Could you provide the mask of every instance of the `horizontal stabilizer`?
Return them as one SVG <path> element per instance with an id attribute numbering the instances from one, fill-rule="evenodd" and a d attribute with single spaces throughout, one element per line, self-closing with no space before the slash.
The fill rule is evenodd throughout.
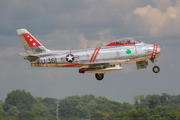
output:
<path id="1" fill-rule="evenodd" d="M 31 62 L 35 61 L 39 59 L 39 56 L 31 55 L 29 55 L 25 53 L 20 53 L 17 55 L 24 56 L 24 59 L 26 59 L 30 61 Z"/>
<path id="2" fill-rule="evenodd" d="M 19 53 L 18 55 L 26 57 L 30 55 L 28 55 L 23 53 Z"/>

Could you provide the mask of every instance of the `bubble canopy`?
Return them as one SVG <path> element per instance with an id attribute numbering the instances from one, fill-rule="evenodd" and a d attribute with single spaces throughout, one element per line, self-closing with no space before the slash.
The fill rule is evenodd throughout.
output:
<path id="1" fill-rule="evenodd" d="M 136 44 L 140 44 L 142 42 L 140 41 L 130 37 L 125 37 L 127 38 L 122 38 L 110 43 L 107 45 L 105 46 L 132 46 Z"/>

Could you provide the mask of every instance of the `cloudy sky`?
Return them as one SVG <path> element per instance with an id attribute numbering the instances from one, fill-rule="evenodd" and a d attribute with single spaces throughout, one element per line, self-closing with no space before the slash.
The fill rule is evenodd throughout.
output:
<path id="1" fill-rule="evenodd" d="M 4 101 L 8 93 L 17 89 L 24 89 L 31 92 L 33 96 L 52 97 L 60 99 L 64 98 L 65 96 L 76 95 L 93 94 L 97 96 L 104 96 L 111 100 L 114 100 L 120 102 L 128 102 L 133 103 L 133 96 L 142 94 L 146 95 L 151 94 L 157 94 L 166 93 L 175 95 L 180 94 L 180 76 L 179 78 L 180 70 L 180 18 L 180 0 L 50 0 L 1 0 L 0 3 L 0 99 Z M 149 60 L 149 65 L 147 69 L 141 70 L 136 70 L 136 63 L 124 65 L 124 70 L 118 72 L 106 74 L 104 79 L 101 81 L 97 81 L 94 76 L 94 74 L 78 74 L 78 68 L 69 69 L 67 68 L 34 68 L 30 67 L 30 62 L 17 55 L 17 54 L 25 51 L 16 32 L 18 28 L 25 28 L 43 44 L 46 48 L 54 50 L 63 49 L 82 49 L 105 45 L 110 42 L 123 37 L 134 37 L 146 43 L 158 44 L 163 47 L 161 51 L 161 55 L 156 63 L 161 69 L 160 73 L 156 74 L 152 72 L 153 65 Z"/>

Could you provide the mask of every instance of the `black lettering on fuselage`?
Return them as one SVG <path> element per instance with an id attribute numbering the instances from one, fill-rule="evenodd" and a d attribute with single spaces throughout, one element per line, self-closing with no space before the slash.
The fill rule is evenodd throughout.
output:
<path id="1" fill-rule="evenodd" d="M 50 64 L 51 63 L 51 59 L 49 57 L 46 61 L 46 63 Z"/>
<path id="2" fill-rule="evenodd" d="M 39 60 L 37 60 L 37 64 L 40 64 L 42 62 Z"/>
<path id="3" fill-rule="evenodd" d="M 41 59 L 41 64 L 45 64 L 45 59 Z"/>
<path id="4" fill-rule="evenodd" d="M 55 59 L 53 58 L 51 58 L 51 63 L 55 63 Z"/>
<path id="5" fill-rule="evenodd" d="M 37 64 L 43 64 L 47 63 L 48 64 L 53 63 L 57 63 L 57 59 L 55 58 L 47 58 L 49 59 L 45 59 L 37 60 Z"/>

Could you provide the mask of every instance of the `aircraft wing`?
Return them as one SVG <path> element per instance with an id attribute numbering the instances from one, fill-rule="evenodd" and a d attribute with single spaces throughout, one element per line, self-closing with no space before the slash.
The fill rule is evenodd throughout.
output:
<path id="1" fill-rule="evenodd" d="M 129 59 L 124 59 L 126 60 L 116 60 L 110 61 L 112 60 L 107 61 L 103 61 L 88 63 L 82 63 L 83 66 L 81 68 L 80 66 L 79 73 L 86 73 L 84 72 L 93 73 L 104 73 L 102 74 L 108 73 L 115 72 L 123 69 L 124 68 L 119 65 L 120 63 L 124 63 L 129 61 Z"/>
<path id="2" fill-rule="evenodd" d="M 83 65 L 89 65 L 90 66 L 95 65 L 108 64 L 110 65 L 113 64 L 111 65 L 123 63 L 125 62 L 128 62 L 129 60 L 130 59 L 125 59 L 123 60 L 112 60 L 106 61 L 92 62 L 83 62 L 85 63 L 82 62 Z"/>

